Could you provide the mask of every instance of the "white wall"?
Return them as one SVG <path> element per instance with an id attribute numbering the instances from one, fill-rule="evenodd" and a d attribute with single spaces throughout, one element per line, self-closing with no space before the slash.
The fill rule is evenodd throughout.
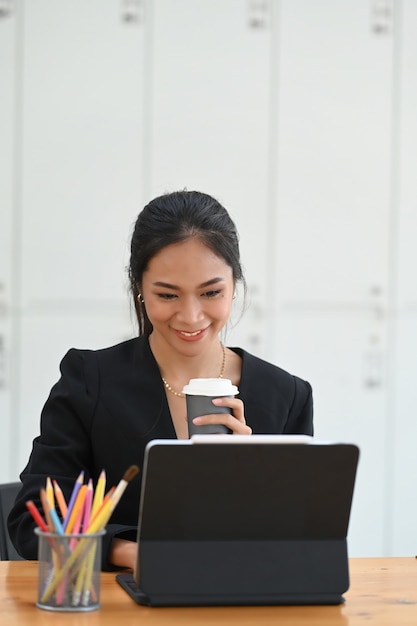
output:
<path id="1" fill-rule="evenodd" d="M 159 0 L 125 3 L 109 0 L 16 0 L 13 12 L 0 20 L 0 167 L 0 406 L 3 434 L 0 452 L 0 481 L 14 480 L 24 465 L 38 427 L 40 410 L 58 374 L 58 362 L 70 346 L 97 348 L 123 339 L 135 333 L 129 309 L 125 269 L 131 225 L 143 204 L 157 193 L 178 188 L 197 188 L 219 197 L 237 221 L 250 295 L 248 311 L 228 339 L 308 379 L 314 387 L 316 435 L 321 438 L 358 442 L 361 454 L 349 539 L 351 555 L 414 554 L 417 507 L 410 498 L 417 467 L 413 455 L 415 393 L 413 379 L 417 334 L 417 293 L 414 280 L 417 191 L 415 174 L 417 82 L 417 0 L 366 2 L 358 0 L 274 0 L 259 3 L 233 0 Z"/>

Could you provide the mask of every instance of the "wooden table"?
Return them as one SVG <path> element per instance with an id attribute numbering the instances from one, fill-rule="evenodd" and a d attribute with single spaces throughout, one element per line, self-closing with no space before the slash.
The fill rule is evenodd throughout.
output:
<path id="1" fill-rule="evenodd" d="M 350 626 L 360 624 L 383 626 L 417 625 L 417 558 L 390 558 L 350 559 L 351 587 L 345 595 L 346 604 L 338 606 L 311 606 L 178 608 L 149 608 L 136 605 L 116 582 L 114 573 L 102 573 L 101 609 L 87 613 L 55 613 L 39 609 L 35 606 L 37 586 L 37 563 L 20 561 L 14 562 L 0 562 L 0 626 L 29 626 L 46 625 L 63 626 L 162 626 L 287 626 Z"/>

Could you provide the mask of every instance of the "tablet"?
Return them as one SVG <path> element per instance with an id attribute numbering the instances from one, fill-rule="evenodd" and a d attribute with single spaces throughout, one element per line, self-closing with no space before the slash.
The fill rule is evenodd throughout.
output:
<path id="1" fill-rule="evenodd" d="M 145 452 L 138 526 L 138 563 L 134 574 L 117 574 L 117 580 L 136 602 L 152 606 L 176 606 L 310 604 L 339 604 L 349 586 L 347 536 L 359 451 L 355 444 L 321 442 L 302 436 L 262 436 L 242 437 L 222 435 L 205 435 L 186 440 L 155 440 L 149 443 Z"/>

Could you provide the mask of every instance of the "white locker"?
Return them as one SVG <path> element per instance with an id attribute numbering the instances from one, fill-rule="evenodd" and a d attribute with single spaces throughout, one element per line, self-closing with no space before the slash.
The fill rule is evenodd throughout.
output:
<path id="1" fill-rule="evenodd" d="M 143 128 L 144 86 L 144 21 L 140 13 L 136 21 L 123 20 L 122 4 L 109 0 L 75 0 L 57 3 L 53 0 L 38 0 L 24 4 L 24 35 L 23 58 L 24 80 L 22 122 L 23 126 L 22 199 L 23 211 L 22 303 L 26 309 L 48 309 L 51 301 L 65 307 L 67 303 L 100 307 L 125 299 L 125 248 L 129 238 L 129 229 L 143 202 L 144 133 Z"/>
<path id="2" fill-rule="evenodd" d="M 276 319 L 275 357 L 291 370 L 304 376 L 313 384 L 315 403 L 315 429 L 318 438 L 352 441 L 361 447 L 361 455 L 349 537 L 350 554 L 355 555 L 379 555 L 386 550 L 385 506 L 389 495 L 387 470 L 388 440 L 386 407 L 388 398 L 387 361 L 388 270 L 390 243 L 391 105 L 392 91 L 392 33 L 390 29 L 375 30 L 369 4 L 360 0 L 345 1 L 323 0 L 283 0 L 280 4 L 277 128 L 277 153 L 275 187 L 276 206 L 275 287 L 274 291 Z"/>
<path id="3" fill-rule="evenodd" d="M 13 203 L 15 199 L 16 185 L 14 162 L 17 157 L 14 144 L 16 125 L 16 93 L 18 77 L 16 71 L 15 55 L 16 43 L 16 20 L 11 6 L 5 5 L 0 16 L 0 74 L 1 78 L 0 93 L 0 262 L 0 420 L 2 434 L 0 444 L 0 482 L 12 481 L 16 479 L 11 470 L 11 443 L 14 439 L 13 434 L 13 420 L 12 411 L 13 383 L 16 373 L 16 363 L 13 357 L 15 353 L 15 319 L 13 315 L 13 305 L 17 287 L 13 270 L 13 263 L 16 253 L 14 242 L 16 221 L 14 220 Z"/>
<path id="4" fill-rule="evenodd" d="M 398 14 L 398 44 L 396 48 L 396 83 L 395 87 L 396 119 L 396 134 L 395 141 L 396 165 L 393 182 L 396 207 L 396 217 L 393 227 L 398 231 L 398 241 L 393 259 L 396 276 L 393 286 L 395 322 L 393 333 L 393 343 L 395 350 L 390 370 L 390 374 L 395 384 L 390 402 L 389 425 L 389 435 L 393 443 L 393 453 L 390 464 L 393 495 L 391 506 L 386 511 L 392 527 L 391 534 L 390 555 L 414 555 L 416 551 L 417 506 L 416 491 L 417 459 L 416 453 L 417 429 L 417 387 L 415 382 L 416 374 L 417 336 L 417 282 L 415 277 L 417 228 L 417 179 L 416 175 L 417 153 L 417 42 L 416 34 L 417 16 L 417 1 L 405 0 L 400 3 Z"/>
<path id="5" fill-rule="evenodd" d="M 261 356 L 267 356 L 271 349 L 267 326 L 268 278 L 268 249 L 270 206 L 268 175 L 270 145 L 271 67 L 272 15 L 267 1 L 257 8 L 243 0 L 175 0 L 156 0 L 150 4 L 152 28 L 149 37 L 152 65 L 152 87 L 149 125 L 152 139 L 149 168 L 151 196 L 178 189 L 196 189 L 213 195 L 228 209 L 236 223 L 241 239 L 241 250 L 249 291 L 249 307 L 242 319 L 225 335 L 228 345 L 241 345 Z"/>

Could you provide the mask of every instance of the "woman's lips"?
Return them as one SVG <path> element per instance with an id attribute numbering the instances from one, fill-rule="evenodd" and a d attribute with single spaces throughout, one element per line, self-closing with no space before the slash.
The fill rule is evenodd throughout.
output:
<path id="1" fill-rule="evenodd" d="M 191 342 L 200 340 L 206 333 L 206 329 L 200 330 L 202 329 L 199 330 L 190 332 L 188 331 L 175 330 L 175 331 L 177 335 L 181 340 Z"/>

